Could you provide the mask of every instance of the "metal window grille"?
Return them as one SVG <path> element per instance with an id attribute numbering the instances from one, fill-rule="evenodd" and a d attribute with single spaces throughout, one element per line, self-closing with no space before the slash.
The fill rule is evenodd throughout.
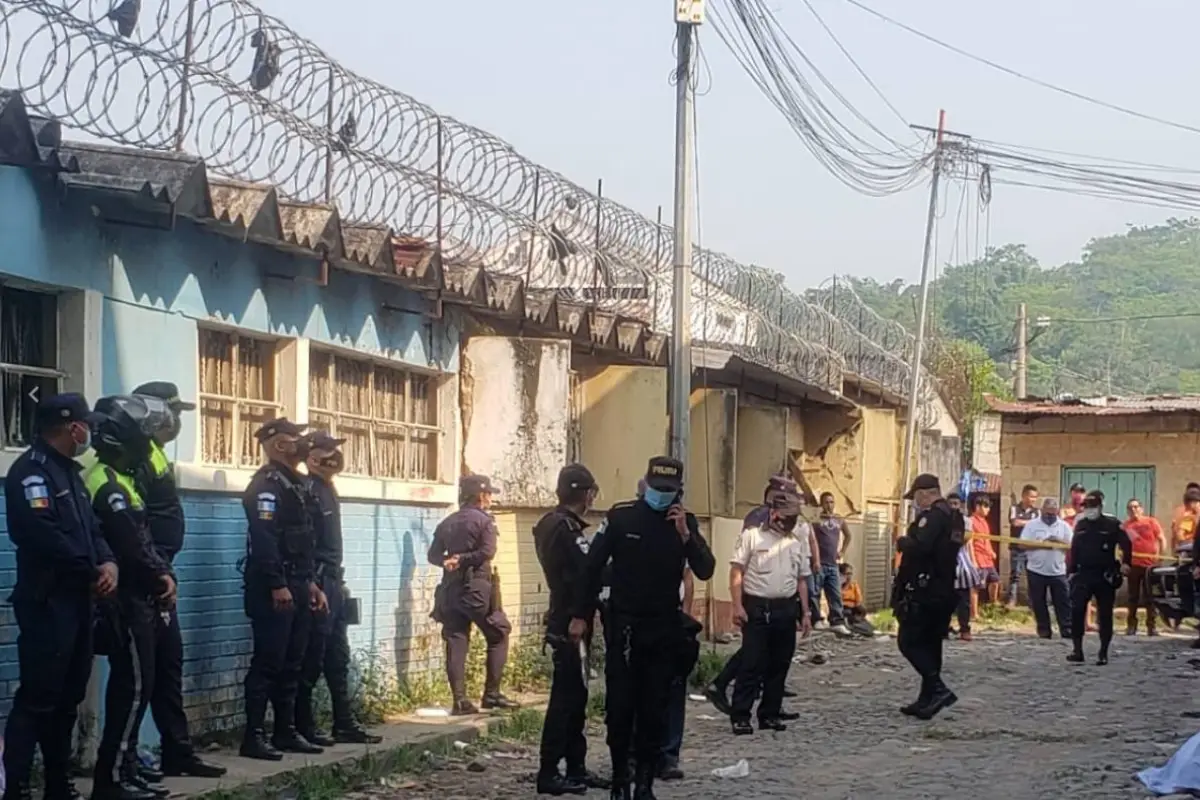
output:
<path id="1" fill-rule="evenodd" d="M 282 409 L 278 396 L 276 360 L 276 343 L 272 340 L 254 338 L 229 330 L 201 328 L 199 334 L 200 384 L 199 398 L 202 444 L 201 456 L 203 463 L 237 467 L 257 466 L 261 461 L 259 447 L 253 433 L 264 423 L 277 417 Z"/>
<path id="2" fill-rule="evenodd" d="M 0 406 L 3 410 L 3 447 L 20 448 L 30 445 L 35 436 L 34 411 L 39 401 L 61 391 L 61 383 L 65 375 L 58 367 L 58 299 L 56 295 L 4 286 L 0 288 Z"/>
<path id="3" fill-rule="evenodd" d="M 439 457 L 444 432 L 438 423 L 438 377 L 381 364 L 373 360 L 315 349 L 310 352 L 309 391 L 309 420 L 312 427 L 327 430 L 336 437 L 346 439 L 343 449 L 347 474 L 377 478 L 436 482 L 439 478 Z"/>

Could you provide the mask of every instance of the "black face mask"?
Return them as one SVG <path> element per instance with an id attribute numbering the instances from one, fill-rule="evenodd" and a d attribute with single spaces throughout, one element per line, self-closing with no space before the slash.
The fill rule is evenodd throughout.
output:
<path id="1" fill-rule="evenodd" d="M 788 517 L 776 517 L 773 523 L 773 527 L 784 533 L 791 533 L 795 528 L 798 522 L 798 516 L 790 516 Z"/>

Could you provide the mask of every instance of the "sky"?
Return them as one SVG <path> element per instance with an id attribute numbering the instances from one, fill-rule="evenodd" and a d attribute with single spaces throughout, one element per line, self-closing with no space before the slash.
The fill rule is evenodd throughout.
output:
<path id="1" fill-rule="evenodd" d="M 673 1 L 609 0 L 599 3 L 535 0 L 506 3 L 393 0 L 257 0 L 262 10 L 280 18 L 348 68 L 506 140 L 523 154 L 589 188 L 603 178 L 606 195 L 653 218 L 659 204 L 670 221 L 674 147 Z M 783 273 L 795 289 L 817 285 L 835 273 L 914 282 L 919 274 L 928 188 L 920 186 L 884 199 L 858 195 L 824 170 L 735 62 L 711 29 L 701 29 L 707 91 L 697 99 L 700 229 L 702 245 Z M 1144 112 L 1200 126 L 1200 110 L 1192 100 L 1200 68 L 1194 56 L 1200 4 L 1183 0 L 1142 0 L 1134 15 L 1127 0 L 1009 0 L 1005 4 L 934 0 L 863 0 L 869 5 L 939 38 L 1028 74 Z M 1200 168 L 1200 135 L 1132 118 L 1058 95 L 940 49 L 859 11 L 844 0 L 810 0 L 842 42 L 908 121 L 933 126 L 944 108 L 950 130 L 1021 145 Z M 941 197 L 936 264 L 971 260 L 988 244 L 1023 243 L 1047 266 L 1076 258 L 1088 239 L 1167 218 L 1168 210 L 997 185 L 987 216 L 958 205 L 972 187 L 951 180 Z M 768 0 L 782 25 L 826 75 L 874 122 L 901 138 L 908 132 L 877 98 L 799 0 Z"/>

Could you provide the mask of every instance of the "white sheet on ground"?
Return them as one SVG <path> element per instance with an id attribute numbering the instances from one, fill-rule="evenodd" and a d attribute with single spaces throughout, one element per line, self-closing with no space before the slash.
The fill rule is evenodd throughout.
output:
<path id="1" fill-rule="evenodd" d="M 1167 762 L 1164 766 L 1148 768 L 1138 773 L 1137 778 L 1150 790 L 1160 795 L 1183 793 L 1195 790 L 1200 792 L 1200 732 L 1185 742 Z"/>

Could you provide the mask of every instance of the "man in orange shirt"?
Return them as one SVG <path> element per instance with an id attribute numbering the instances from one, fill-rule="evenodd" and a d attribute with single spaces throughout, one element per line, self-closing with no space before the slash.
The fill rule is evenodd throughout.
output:
<path id="1" fill-rule="evenodd" d="M 1063 507 L 1061 514 L 1064 521 L 1073 528 L 1077 516 L 1083 508 L 1083 500 L 1086 494 L 1086 489 L 1082 484 L 1077 482 L 1071 485 L 1069 490 L 1070 494 L 1070 500 L 1069 504 Z"/>
<path id="2" fill-rule="evenodd" d="M 971 553 L 975 567 L 978 572 L 980 583 L 985 586 L 989 605 L 994 605 L 998 600 L 1000 584 L 1000 577 L 996 567 L 995 554 L 992 542 L 986 538 L 992 535 L 988 517 L 991 509 L 990 500 L 985 494 L 975 494 L 968 499 L 971 513 L 967 538 L 972 548 Z M 978 592 L 972 592 L 970 613 L 973 619 L 978 615 Z"/>
<path id="3" fill-rule="evenodd" d="M 1171 526 L 1172 539 L 1171 546 L 1173 550 L 1178 549 L 1180 545 L 1193 542 L 1197 528 L 1197 522 L 1200 518 L 1200 484 L 1189 483 L 1186 488 L 1182 505 L 1176 508 L 1173 514 Z"/>
<path id="4" fill-rule="evenodd" d="M 1158 556 L 1166 549 L 1166 537 L 1159 522 L 1154 517 L 1146 515 L 1140 501 L 1136 498 L 1129 501 L 1127 507 L 1128 516 L 1123 526 L 1132 543 L 1132 564 L 1129 576 L 1126 636 L 1136 635 L 1138 607 L 1145 604 L 1147 623 L 1147 635 L 1156 636 L 1156 616 L 1149 589 L 1148 578 L 1150 569 L 1156 565 Z"/>

